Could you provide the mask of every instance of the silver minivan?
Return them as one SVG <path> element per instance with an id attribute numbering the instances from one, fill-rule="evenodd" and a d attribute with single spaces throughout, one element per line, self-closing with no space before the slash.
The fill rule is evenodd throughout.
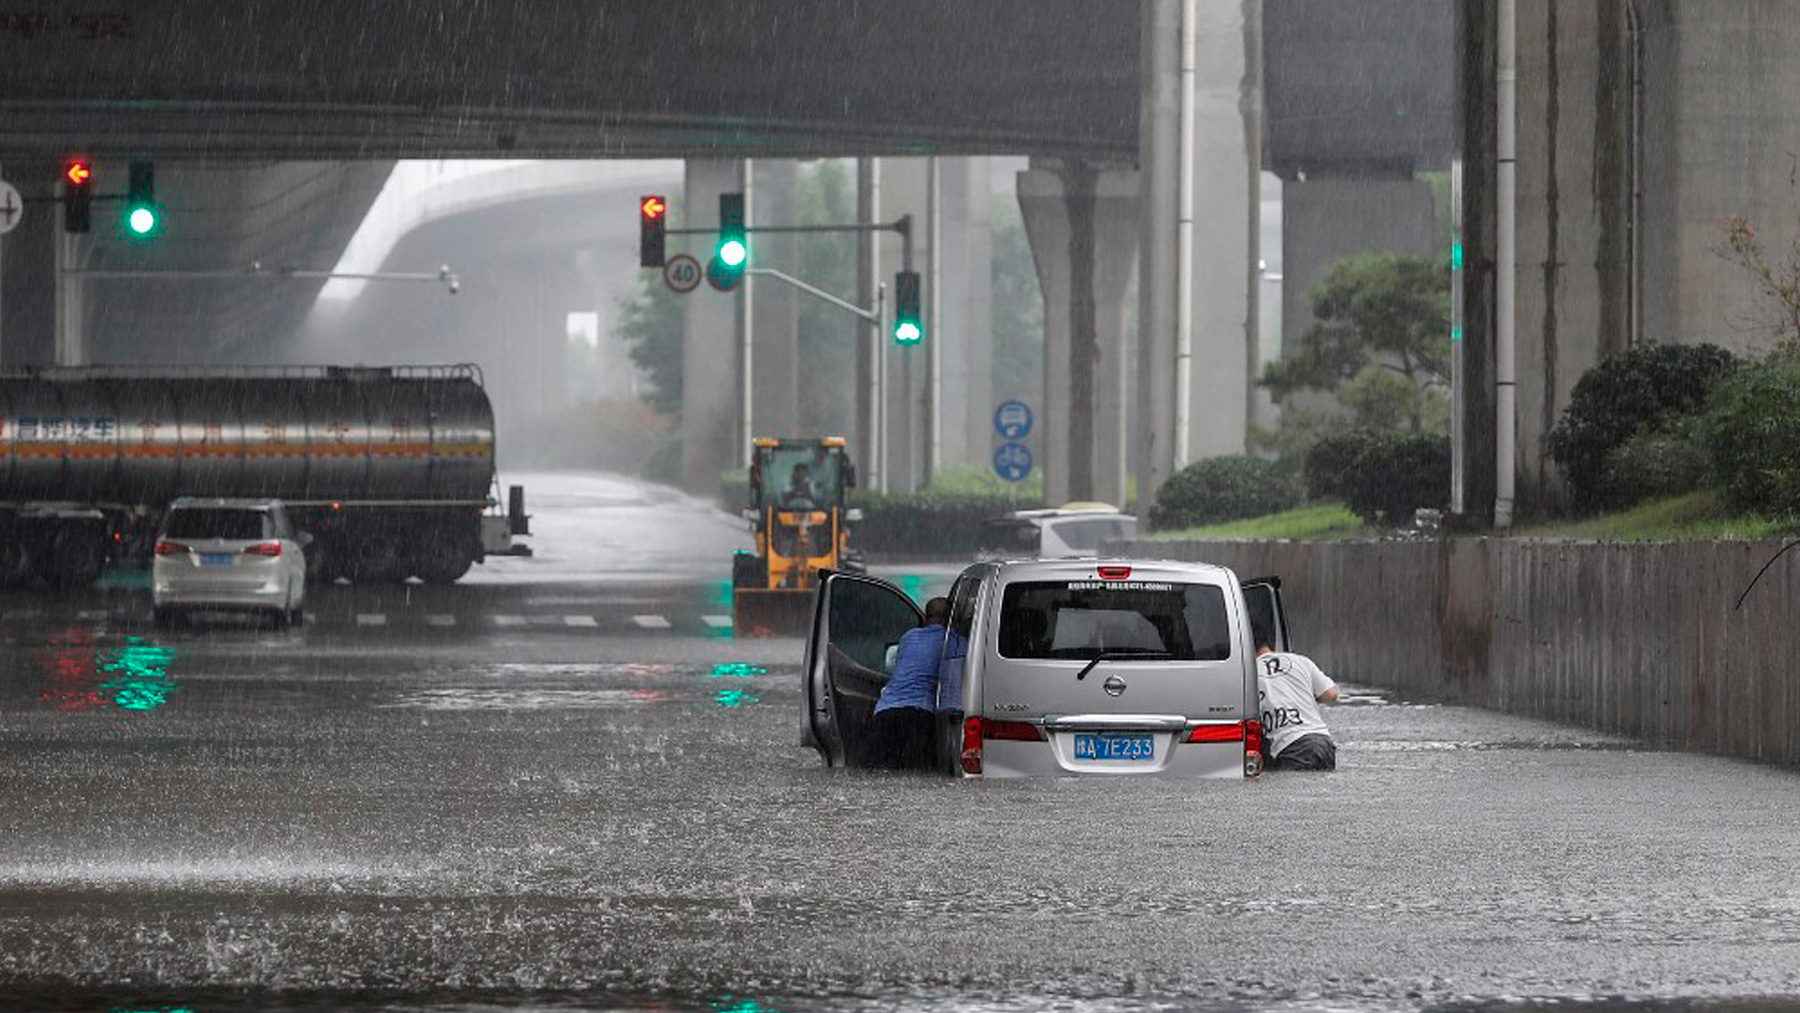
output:
<path id="1" fill-rule="evenodd" d="M 1289 647 L 1278 577 L 1243 580 L 1224 567 L 1198 563 L 1091 559 L 979 562 L 960 573 L 951 590 L 951 618 L 943 649 L 939 701 L 939 758 L 947 774 L 970 777 L 1165 774 L 1187 777 L 1254 777 L 1262 765 L 1252 621 L 1268 626 L 1280 651 Z M 891 671 L 894 644 L 923 619 L 920 607 L 898 588 L 869 575 L 826 572 L 818 588 L 805 662 L 802 739 L 832 766 L 858 766 L 876 700 Z"/>

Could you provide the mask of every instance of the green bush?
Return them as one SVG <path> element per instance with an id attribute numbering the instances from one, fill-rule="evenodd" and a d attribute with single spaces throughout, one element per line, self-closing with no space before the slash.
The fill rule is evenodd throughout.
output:
<path id="1" fill-rule="evenodd" d="M 1347 485 L 1345 499 L 1350 509 L 1370 524 L 1384 523 L 1396 527 L 1410 524 L 1415 511 L 1421 508 L 1444 509 L 1448 506 L 1451 481 L 1451 458 L 1450 439 L 1440 436 L 1403 436 L 1387 438 L 1371 446 L 1356 458 Z"/>
<path id="2" fill-rule="evenodd" d="M 1732 353 L 1712 345 L 1640 345 L 1606 358 L 1585 373 L 1574 387 L 1570 403 L 1546 438 L 1548 451 L 1566 480 L 1574 507 L 1587 512 L 1631 505 L 1629 490 L 1613 484 L 1607 466 L 1608 456 L 1640 432 L 1661 432 L 1703 411 L 1713 390 L 1738 367 L 1739 361 Z"/>
<path id="3" fill-rule="evenodd" d="M 1248 455 L 1216 457 L 1196 462 L 1169 478 L 1158 492 L 1148 520 L 1154 530 L 1179 529 L 1261 515 L 1295 507 L 1303 500 L 1302 490 L 1289 469 L 1277 462 Z"/>
<path id="4" fill-rule="evenodd" d="M 855 528 L 855 546 L 868 553 L 952 558 L 972 556 L 980 547 L 984 522 L 1002 517 L 1013 510 L 1042 507 L 1042 499 L 1035 497 L 1018 498 L 989 496 L 943 497 L 927 494 L 886 494 L 863 490 L 853 496 L 850 504 L 862 510 L 863 518 Z"/>
<path id="5" fill-rule="evenodd" d="M 1776 515 L 1791 515 L 1800 511 L 1800 359 L 1775 358 L 1744 368 L 1719 388 L 1702 426 L 1703 439 L 1727 502 L 1737 509 Z"/>
<path id="6" fill-rule="evenodd" d="M 1641 432 L 1614 449 L 1606 458 L 1604 481 L 1625 502 L 1635 503 L 1693 492 L 1707 485 L 1711 477 L 1710 459 L 1694 431 L 1692 420 L 1667 430 Z"/>
<path id="7" fill-rule="evenodd" d="M 1368 430 L 1352 429 L 1327 435 L 1314 444 L 1305 454 L 1303 466 L 1307 496 L 1311 499 L 1342 499 L 1347 496 L 1354 465 L 1359 456 L 1381 441 L 1381 435 Z"/>

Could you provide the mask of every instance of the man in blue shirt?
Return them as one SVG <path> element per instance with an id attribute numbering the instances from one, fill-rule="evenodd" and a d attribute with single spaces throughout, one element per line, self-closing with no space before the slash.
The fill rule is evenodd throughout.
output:
<path id="1" fill-rule="evenodd" d="M 868 743 L 867 765 L 889 769 L 929 770 L 935 768 L 936 710 L 940 667 L 951 606 L 947 598 L 933 597 L 925 605 L 924 625 L 903 634 L 898 644 L 894 668 L 877 701 Z"/>

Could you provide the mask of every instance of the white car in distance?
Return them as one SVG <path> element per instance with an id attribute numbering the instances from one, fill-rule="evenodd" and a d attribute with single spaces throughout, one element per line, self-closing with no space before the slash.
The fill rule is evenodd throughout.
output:
<path id="1" fill-rule="evenodd" d="M 1100 553 L 1105 543 L 1131 541 L 1137 534 L 1137 518 L 1105 503 L 1077 502 L 1059 508 L 1018 510 L 984 524 L 978 558 L 985 560 L 1014 559 L 1049 559 L 1094 556 Z"/>
<path id="2" fill-rule="evenodd" d="M 156 543 L 152 569 L 155 624 L 166 627 L 189 612 L 247 610 L 271 614 L 280 629 L 302 621 L 305 588 L 304 548 L 312 537 L 295 531 L 280 500 L 267 499 L 182 498 L 175 501 L 165 515 Z"/>

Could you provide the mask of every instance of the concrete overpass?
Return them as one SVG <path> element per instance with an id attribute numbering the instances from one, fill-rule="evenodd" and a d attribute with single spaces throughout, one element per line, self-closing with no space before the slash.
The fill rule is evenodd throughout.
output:
<path id="1" fill-rule="evenodd" d="M 404 156 L 691 157 L 1028 155 L 1036 161 L 1021 188 L 1050 313 L 1052 358 L 1047 441 L 1052 495 L 1123 497 L 1131 345 L 1126 300 L 1138 246 L 1132 229 L 1113 230 L 1090 249 L 1094 209 L 1135 193 L 1145 21 L 1137 10 L 1063 0 L 969 5 L 925 0 L 901 4 L 760 1 L 722 9 L 698 0 L 538 4 L 524 17 L 476 3 L 313 4 L 302 13 L 282 5 L 201 0 L 99 16 L 72 2 L 8 20 L 0 38 L 0 166 L 35 164 L 76 149 L 112 160 L 149 155 L 169 164 L 299 157 L 385 160 Z M 1418 222 L 1420 192 L 1405 173 L 1444 164 L 1443 87 L 1428 58 L 1416 73 L 1386 72 L 1425 52 L 1439 6 L 1427 0 L 1200 1 L 1203 157 L 1195 172 L 1199 214 L 1213 226 L 1190 281 L 1201 309 L 1194 367 L 1195 456 L 1243 448 L 1255 354 L 1256 176 L 1265 160 L 1296 182 L 1332 178 L 1339 188 L 1307 230 L 1288 233 L 1290 294 L 1307 281 L 1306 256 L 1322 264 L 1331 246 L 1312 235 L 1358 235 L 1370 212 L 1403 203 Z M 330 261 L 360 213 L 352 200 L 312 221 L 330 239 L 311 254 Z M 897 168 L 889 205 L 926 205 L 934 197 L 916 172 Z M 1385 173 L 1403 184 L 1399 195 L 1345 201 L 1345 187 Z M 982 245 L 946 235 L 940 279 Z M 978 400 L 979 351 L 969 352 L 962 375 Z M 966 444 L 979 442 L 964 398 Z M 1403 44 L 1382 27 L 1397 23 L 1412 33 Z M 1113 274 L 1076 269 L 1087 255 Z M 928 434 L 907 432 L 901 443 L 931 445 Z M 716 379 L 709 395 L 732 396 Z"/>

